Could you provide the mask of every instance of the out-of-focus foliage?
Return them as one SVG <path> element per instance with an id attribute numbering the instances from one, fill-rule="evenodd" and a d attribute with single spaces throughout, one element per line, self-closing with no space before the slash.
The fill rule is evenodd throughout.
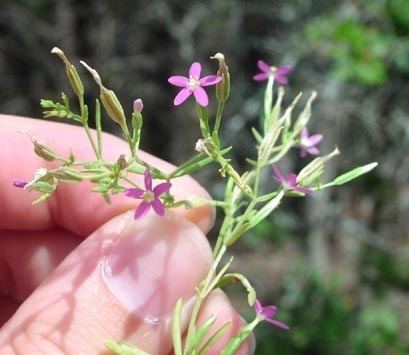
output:
<path id="1" fill-rule="evenodd" d="M 409 2 L 405 0 L 251 0 L 169 0 L 89 0 L 2 0 L 0 4 L 0 112 L 40 117 L 39 98 L 59 99 L 61 85 L 66 83 L 60 62 L 48 52 L 55 45 L 63 48 L 74 64 L 81 58 L 98 69 L 105 83 L 117 92 L 127 111 L 132 111 L 132 102 L 137 97 L 144 99 L 144 148 L 176 163 L 191 155 L 197 138 L 197 124 L 192 106 L 172 107 L 175 91 L 166 81 L 171 74 L 184 74 L 193 60 L 201 61 L 205 73 L 213 73 L 218 66 L 207 58 L 219 51 L 224 53 L 231 71 L 232 89 L 226 108 L 224 139 L 239 148 L 231 156 L 237 164 L 245 164 L 244 157 L 252 154 L 253 140 L 248 128 L 258 125 L 262 85 L 251 81 L 259 58 L 276 65 L 290 64 L 294 66 L 284 100 L 289 103 L 299 91 L 317 90 L 320 96 L 314 104 L 310 132 L 325 134 L 320 149 L 326 155 L 337 143 L 342 155 L 333 161 L 324 174 L 328 180 L 357 165 L 378 161 L 380 166 L 372 173 L 349 185 L 318 193 L 304 200 L 296 199 L 287 200 L 280 211 L 258 227 L 238 249 L 234 267 L 247 274 L 256 287 L 263 302 L 278 304 L 280 318 L 291 325 L 291 332 L 281 332 L 264 325 L 259 332 L 258 354 L 403 354 L 409 343 L 409 300 L 408 296 L 409 228 Z M 217 197 L 222 187 L 214 181 L 218 171 L 210 169 L 198 178 Z M 298 171 L 305 163 L 294 150 L 292 158 L 279 163 L 282 172 Z M 89 91 L 89 101 L 98 93 L 95 84 L 84 71 L 80 70 Z M 267 190 L 275 183 L 269 172 L 262 178 L 262 188 Z M 115 133 L 115 125 L 105 120 L 106 129 Z M 244 316 L 253 311 L 242 305 Z"/>
<path id="2" fill-rule="evenodd" d="M 304 43 L 309 50 L 317 51 L 323 57 L 333 60 L 332 74 L 342 80 L 352 80 L 365 85 L 379 85 L 385 83 L 392 67 L 409 74 L 409 2 L 402 0 L 374 0 L 370 2 L 360 1 L 354 7 L 347 3 L 340 11 L 327 13 L 312 19 L 307 24 L 305 30 L 308 42 Z"/>

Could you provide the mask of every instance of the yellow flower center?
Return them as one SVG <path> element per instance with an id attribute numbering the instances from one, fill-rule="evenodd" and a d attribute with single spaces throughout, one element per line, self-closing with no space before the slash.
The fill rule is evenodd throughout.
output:
<path id="1" fill-rule="evenodd" d="M 147 202 L 152 202 L 155 198 L 155 196 L 153 192 L 151 191 L 145 191 L 143 195 L 142 199 Z"/>
<path id="2" fill-rule="evenodd" d="M 189 79 L 188 83 L 188 87 L 191 89 L 194 89 L 200 86 L 200 84 L 197 78 L 196 78 L 192 76 L 190 76 Z"/>

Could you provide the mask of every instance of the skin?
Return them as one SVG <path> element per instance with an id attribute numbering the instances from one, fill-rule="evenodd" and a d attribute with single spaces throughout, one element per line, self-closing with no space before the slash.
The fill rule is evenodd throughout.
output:
<path id="1" fill-rule="evenodd" d="M 194 288 L 205 275 L 211 263 L 211 252 L 205 234 L 213 226 L 214 210 L 206 206 L 193 210 L 178 209 L 160 221 L 150 214 L 138 226 L 131 216 L 139 201 L 121 195 L 115 196 L 110 206 L 97 194 L 89 192 L 89 184 L 62 184 L 53 196 L 45 202 L 35 206 L 31 204 L 37 195 L 11 186 L 12 179 L 18 178 L 30 180 L 35 170 L 41 167 L 52 168 L 54 163 L 45 161 L 34 154 L 31 141 L 17 130 L 25 130 L 63 157 L 68 157 L 70 146 L 78 161 L 92 158 L 93 154 L 82 128 L 62 124 L 0 114 L 0 325 L 0 354 L 108 354 L 103 345 L 104 340 L 111 339 L 127 340 L 154 354 L 170 354 L 171 338 L 169 328 L 170 312 L 161 314 L 161 325 L 150 324 L 143 316 L 146 309 L 142 307 L 136 313 L 118 296 L 118 292 L 132 303 L 135 299 L 124 293 L 123 284 L 110 286 L 102 274 L 101 264 L 106 256 L 104 242 L 113 236 L 134 242 L 135 250 L 125 247 L 112 248 L 122 262 L 147 259 L 151 265 L 166 265 L 172 272 L 172 281 L 163 276 L 149 300 L 167 303 L 171 293 L 175 298 L 180 290 L 185 302 L 183 318 L 188 319 L 195 292 Z M 202 308 L 198 322 L 202 323 L 212 315 L 217 315 L 217 325 L 232 319 L 232 324 L 227 333 L 207 354 L 218 354 L 221 348 L 242 324 L 241 317 L 221 290 L 213 292 Z M 192 195 L 209 198 L 202 187 L 189 176 L 172 181 L 172 193 L 179 198 L 186 198 Z M 127 152 L 126 142 L 108 134 L 104 135 L 104 159 L 115 162 L 121 153 Z M 166 171 L 173 170 L 172 165 L 145 153 L 140 153 L 148 162 Z M 166 245 L 165 253 L 153 254 L 148 247 L 145 255 L 138 245 L 156 244 L 160 242 Z M 149 277 L 141 278 L 132 291 L 137 295 L 152 287 Z M 250 344 L 245 344 L 238 353 L 243 354 L 251 353 Z M 185 262 L 196 267 L 177 268 L 178 262 Z M 140 242 L 144 233 L 153 236 L 145 242 Z M 172 256 L 170 265 L 164 264 L 164 256 Z M 182 321 L 183 331 L 187 326 L 186 321 Z M 145 272 L 155 272 L 153 267 Z"/>

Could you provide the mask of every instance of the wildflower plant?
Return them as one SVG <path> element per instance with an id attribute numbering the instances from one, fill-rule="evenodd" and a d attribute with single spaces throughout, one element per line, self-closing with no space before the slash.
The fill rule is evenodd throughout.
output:
<path id="1" fill-rule="evenodd" d="M 256 297 L 256 291 L 244 275 L 228 271 L 234 258 L 225 259 L 226 250 L 276 209 L 285 197 L 304 197 L 330 186 L 341 185 L 373 169 L 378 163 L 373 163 L 353 169 L 329 182 L 322 182 L 321 178 L 327 161 L 339 154 L 337 147 L 327 155 L 319 156 L 317 145 L 323 138 L 320 134 L 309 136 L 307 128 L 311 115 L 311 105 L 317 93 L 312 93 L 298 116 L 294 118 L 292 111 L 299 101 L 300 93 L 286 109 L 282 107 L 284 89 L 280 86 L 274 100 L 274 82 L 285 85 L 288 81 L 287 75 L 293 69 L 289 66 L 272 67 L 260 60 L 257 64 L 261 72 L 253 76 L 256 81 L 266 80 L 261 127 L 252 129 L 255 139 L 256 155 L 248 158 L 248 170 L 239 172 L 228 157 L 231 147 L 224 146 L 219 133 L 222 121 L 223 109 L 230 92 L 230 73 L 223 54 L 219 53 L 210 58 L 218 61 L 217 73 L 200 78 L 201 66 L 197 61 L 190 66 L 189 76 L 171 76 L 168 80 L 170 84 L 182 88 L 173 101 L 176 107 L 194 95 L 199 129 L 201 136 L 196 145 L 196 154 L 169 173 L 165 172 L 143 160 L 139 153 L 139 146 L 143 123 L 143 103 L 141 99 L 135 100 L 129 120 L 115 92 L 106 87 L 96 70 L 84 62 L 80 62 L 94 79 L 100 90 L 95 106 L 96 135 L 89 127 L 89 111 L 84 99 L 84 87 L 77 69 L 68 59 L 62 50 L 53 47 L 52 52 L 62 59 L 69 82 L 78 100 L 79 112 L 74 111 L 67 95 L 63 93 L 60 102 L 41 100 L 45 118 L 56 117 L 78 122 L 82 125 L 95 155 L 92 161 L 78 161 L 72 153 L 66 157 L 56 156 L 51 147 L 47 147 L 31 136 L 35 153 L 47 161 L 55 161 L 56 167 L 48 170 L 43 168 L 35 172 L 30 182 L 17 177 L 12 184 L 16 187 L 38 192 L 41 196 L 34 203 L 43 201 L 53 194 L 60 184 L 88 181 L 93 184 L 92 191 L 101 194 L 109 204 L 111 195 L 121 194 L 141 201 L 135 212 L 135 224 L 151 210 L 160 216 L 166 216 L 166 210 L 182 206 L 189 208 L 205 204 L 218 207 L 224 215 L 213 250 L 214 261 L 204 279 L 196 288 L 196 297 L 183 342 L 181 331 L 183 300 L 179 299 L 174 308 L 172 332 L 174 355 L 202 354 L 224 334 L 230 324 L 226 323 L 216 330 L 211 330 L 216 320 L 216 314 L 197 328 L 197 319 L 203 303 L 212 291 L 233 282 L 240 282 L 246 291 L 249 306 L 254 308 L 254 320 L 243 326 L 221 351 L 223 355 L 234 354 L 259 323 L 264 320 L 279 328 L 289 329 L 288 325 L 275 318 L 277 311 L 275 306 L 263 306 Z M 193 197 L 186 200 L 179 200 L 172 193 L 172 179 L 194 173 L 211 164 L 216 164 L 221 177 L 225 182 L 224 200 L 204 200 Z M 129 152 L 123 152 L 116 161 L 106 161 L 102 149 L 102 115 L 101 104 L 109 118 L 118 124 L 129 147 Z M 301 156 L 318 155 L 296 174 L 283 175 L 277 166 L 292 148 L 301 149 Z M 135 344 L 129 344 L 119 340 L 107 340 L 106 345 L 114 354 L 147 354 Z M 265 194 L 260 188 L 260 176 L 265 169 L 271 174 L 271 190 Z M 208 104 L 217 105 L 215 117 L 209 117 Z M 139 186 L 135 178 L 138 174 L 143 176 L 144 186 Z M 215 85 L 215 100 L 208 89 Z M 159 182 L 154 186 L 153 179 Z"/>

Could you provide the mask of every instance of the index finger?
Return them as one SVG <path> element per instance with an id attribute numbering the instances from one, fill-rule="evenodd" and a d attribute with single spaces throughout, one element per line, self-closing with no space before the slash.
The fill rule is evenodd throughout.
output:
<path id="1" fill-rule="evenodd" d="M 36 169 L 55 167 L 55 163 L 46 161 L 34 154 L 32 144 L 28 138 L 17 131 L 26 130 L 41 142 L 51 148 L 57 154 L 64 157 L 69 155 L 70 149 L 78 160 L 86 161 L 93 158 L 94 153 L 82 128 L 62 123 L 49 122 L 7 115 L 0 115 L 0 212 L 0 229 L 25 230 L 44 230 L 57 226 L 62 227 L 76 234 L 84 237 L 115 216 L 125 211 L 136 207 L 137 201 L 121 194 L 113 195 L 111 204 L 107 204 L 100 194 L 90 192 L 91 183 L 85 182 L 78 184 L 62 183 L 46 202 L 35 205 L 31 204 L 37 198 L 37 194 L 18 189 L 12 186 L 13 179 L 18 178 L 31 180 Z M 210 198 L 207 193 L 192 177 L 186 176 L 172 180 L 171 192 L 179 199 L 185 199 L 194 195 L 203 198 Z M 190 210 L 180 209 L 179 212 L 195 223 L 206 233 L 211 226 L 214 218 L 214 210 L 207 205 L 199 208 Z M 104 159 L 108 161 L 116 161 L 120 155 L 128 152 L 128 146 L 124 141 L 110 134 L 103 134 L 103 141 Z M 166 172 L 172 171 L 174 166 L 160 159 L 140 151 L 140 157 L 150 164 Z M 134 176 L 137 182 L 143 180 L 138 176 Z"/>

